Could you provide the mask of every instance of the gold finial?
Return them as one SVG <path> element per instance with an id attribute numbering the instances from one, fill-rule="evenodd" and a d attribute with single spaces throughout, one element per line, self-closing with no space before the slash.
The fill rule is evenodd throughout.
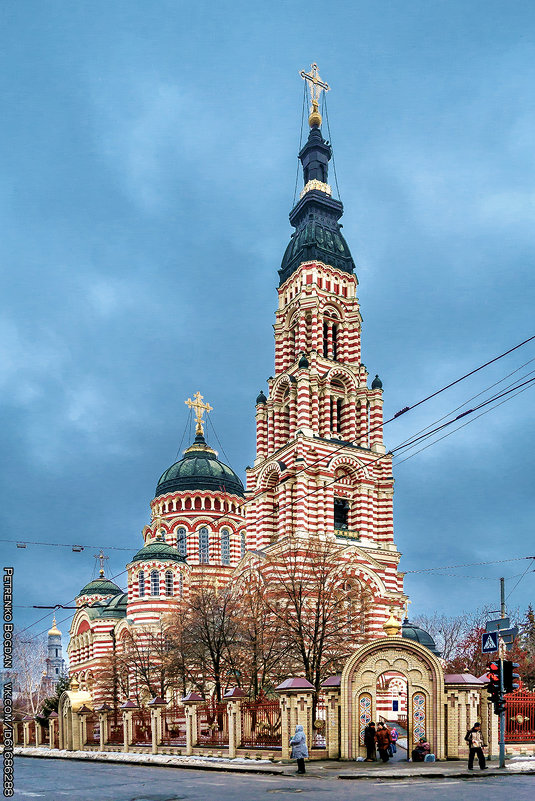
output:
<path id="1" fill-rule="evenodd" d="M 329 85 L 320 79 L 318 68 L 316 63 L 312 63 L 310 73 L 306 73 L 303 69 L 299 73 L 303 79 L 309 83 L 311 98 L 311 112 L 309 118 L 309 125 L 311 128 L 315 126 L 321 126 L 322 118 L 319 112 L 319 100 L 321 95 L 321 91 L 330 91 Z"/>
<path id="2" fill-rule="evenodd" d="M 408 621 L 409 617 L 409 611 L 408 606 L 413 602 L 411 601 L 407 598 L 406 602 L 405 603 L 405 617 Z"/>
<path id="3" fill-rule="evenodd" d="M 395 608 L 391 606 L 390 611 L 390 616 L 387 620 L 383 625 L 383 628 L 387 636 L 396 636 L 399 632 L 401 628 L 401 625 L 399 621 L 394 615 Z"/>
<path id="4" fill-rule="evenodd" d="M 80 686 L 77 678 L 75 674 L 71 680 L 70 684 L 70 688 L 73 692 L 77 692 L 79 690 L 79 686 Z"/>
<path id="5" fill-rule="evenodd" d="M 195 410 L 196 428 L 196 435 L 204 435 L 203 417 L 204 412 L 208 413 L 212 411 L 213 409 L 209 403 L 203 403 L 203 397 L 198 391 L 194 396 L 194 402 L 189 398 L 185 403 L 189 408 Z"/>
<path id="6" fill-rule="evenodd" d="M 53 624 L 52 628 L 48 631 L 48 636 L 53 635 L 51 636 L 57 635 L 61 636 L 61 631 L 57 628 L 56 619 L 55 613 L 54 612 L 53 619 Z"/>

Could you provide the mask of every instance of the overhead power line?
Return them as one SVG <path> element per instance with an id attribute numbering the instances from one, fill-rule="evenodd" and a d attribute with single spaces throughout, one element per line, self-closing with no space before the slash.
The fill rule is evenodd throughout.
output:
<path id="1" fill-rule="evenodd" d="M 383 426 L 388 424 L 396 420 L 402 415 L 414 409 L 468 378 L 488 366 L 496 362 L 527 344 L 535 339 L 535 334 L 525 340 L 474 369 L 410 406 L 405 407 L 383 423 Z M 391 456 L 398 450 L 409 448 L 422 439 L 432 435 L 452 424 L 457 420 L 474 412 L 475 411 L 512 392 L 519 387 L 531 385 L 535 379 L 531 379 L 523 384 L 518 385 L 511 390 L 505 391 L 469 410 L 429 432 L 425 437 L 418 435 L 375 459 L 357 469 L 367 469 L 375 463 L 383 459 Z M 342 450 L 349 444 L 358 444 L 346 441 L 341 443 L 334 451 L 318 459 L 314 462 L 292 473 L 293 478 L 328 459 L 332 459 L 333 455 Z M 283 507 L 279 507 L 279 511 L 284 510 L 293 506 L 299 501 L 303 500 L 321 489 L 317 487 L 305 495 L 291 501 Z M 269 490 L 263 490 L 238 505 L 239 509 L 256 500 Z M 212 521 L 212 525 L 225 518 L 228 515 L 225 513 Z M 42 621 L 46 615 L 21 631 L 25 631 Z M 274 510 L 260 518 L 259 522 L 274 515 Z M 117 550 L 131 550 L 127 548 L 121 548 L 117 546 L 109 546 Z M 323 486 L 329 486 L 338 479 L 334 479 Z M 241 531 L 245 528 L 245 524 L 237 529 L 237 533 Z M 73 547 L 58 543 L 51 543 L 51 545 L 62 545 L 65 547 Z M 371 429 L 369 433 L 371 433 L 381 426 L 377 426 Z M 116 577 L 124 574 L 127 571 L 121 571 Z M 93 545 L 81 547 L 99 547 Z M 2 540 L 13 542 L 13 540 Z M 404 571 L 407 572 L 416 572 L 414 571 Z M 74 602 L 74 599 L 68 603 Z"/>

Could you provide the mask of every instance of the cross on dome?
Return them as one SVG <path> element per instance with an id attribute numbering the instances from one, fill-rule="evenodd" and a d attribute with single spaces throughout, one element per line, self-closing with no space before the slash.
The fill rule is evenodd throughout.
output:
<path id="1" fill-rule="evenodd" d="M 99 554 L 94 556 L 95 559 L 99 560 L 100 564 L 100 569 L 99 573 L 101 578 L 104 577 L 104 562 L 109 559 L 109 557 L 104 555 L 102 550 L 101 549 Z"/>
<path id="2" fill-rule="evenodd" d="M 194 409 L 196 422 L 196 435 L 204 435 L 203 415 L 205 411 L 207 413 L 212 412 L 213 408 L 208 402 L 203 404 L 203 397 L 199 391 L 194 394 L 194 401 L 189 398 L 184 402 L 190 409 Z"/>

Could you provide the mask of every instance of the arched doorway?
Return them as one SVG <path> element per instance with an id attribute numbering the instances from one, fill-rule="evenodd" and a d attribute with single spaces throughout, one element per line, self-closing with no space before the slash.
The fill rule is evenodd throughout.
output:
<path id="1" fill-rule="evenodd" d="M 363 729 L 370 720 L 388 719 L 386 712 L 393 714 L 396 688 L 398 695 L 397 719 L 401 717 L 408 731 L 408 747 L 409 753 L 420 736 L 426 736 L 432 751 L 438 759 L 444 759 L 444 677 L 440 661 L 430 650 L 416 642 L 396 636 L 380 638 L 360 647 L 347 661 L 341 678 L 341 758 L 354 759 L 365 754 L 363 739 Z M 386 710 L 389 702 L 393 709 Z"/>

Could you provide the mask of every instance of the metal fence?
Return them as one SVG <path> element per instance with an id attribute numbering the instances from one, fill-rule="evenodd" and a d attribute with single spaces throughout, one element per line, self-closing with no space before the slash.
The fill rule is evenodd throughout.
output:
<path id="1" fill-rule="evenodd" d="M 511 743 L 520 742 L 535 742 L 535 692 L 520 691 L 505 695 L 506 701 L 506 719 L 505 742 Z"/>
<path id="2" fill-rule="evenodd" d="M 174 706 L 162 710 L 162 744 L 172 746 L 186 746 L 186 721 L 185 708 L 182 706 Z"/>
<path id="3" fill-rule="evenodd" d="M 326 733 L 327 729 L 326 725 L 327 707 L 324 701 L 320 699 L 315 706 L 315 717 L 313 723 L 312 748 L 317 749 L 326 749 Z"/>
<path id="4" fill-rule="evenodd" d="M 241 727 L 242 731 L 241 746 L 251 748 L 259 748 L 282 749 L 281 714 L 279 700 L 260 700 L 258 701 L 243 701 L 241 707 Z"/>
<path id="5" fill-rule="evenodd" d="M 92 715 L 87 715 L 85 723 L 86 731 L 86 744 L 91 745 L 96 745 L 100 744 L 100 733 L 99 718 L 97 714 L 90 714 Z"/>
<path id="6" fill-rule="evenodd" d="M 197 707 L 197 744 L 201 746 L 225 746 L 229 743 L 228 730 L 228 722 L 227 707 L 226 703 L 214 703 L 210 702 Z"/>
<path id="7" fill-rule="evenodd" d="M 151 745 L 152 741 L 151 718 L 150 710 L 141 709 L 132 714 L 132 744 L 139 745 Z"/>
<path id="8" fill-rule="evenodd" d="M 116 723 L 113 718 L 108 718 L 108 731 L 107 742 L 111 744 L 124 744 L 124 733 L 122 719 L 120 715 Z"/>

